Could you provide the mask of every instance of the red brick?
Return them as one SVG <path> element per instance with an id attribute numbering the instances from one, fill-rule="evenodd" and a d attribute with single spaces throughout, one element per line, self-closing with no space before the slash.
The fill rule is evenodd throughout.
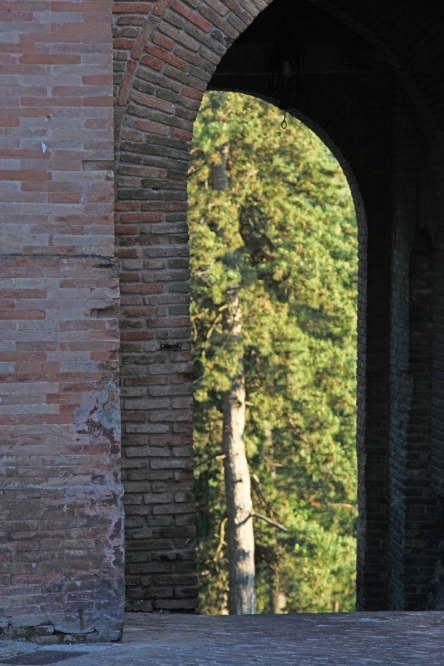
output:
<path id="1" fill-rule="evenodd" d="M 0 311 L 0 320 L 5 320 L 9 319 L 16 320 L 39 320 L 46 319 L 46 312 L 43 310 L 30 310 L 28 311 L 19 309 L 15 309 L 12 311 Z"/>
<path id="2" fill-rule="evenodd" d="M 203 31 L 208 33 L 212 30 L 212 25 L 205 19 L 186 7 L 176 0 L 174 0 L 172 4 L 172 8 L 186 18 L 203 30 Z"/>
<path id="3" fill-rule="evenodd" d="M 100 12 L 104 17 L 108 15 L 109 7 L 109 3 L 105 0 L 94 0 L 93 2 L 89 2 L 86 0 L 74 3 L 69 0 L 57 1 L 58 0 L 50 2 L 50 10 L 53 12 L 63 12 L 70 11 L 68 12 L 95 13 Z M 68 8 L 67 6 L 67 2 L 69 2 Z"/>
<path id="4" fill-rule="evenodd" d="M 164 217 L 164 213 L 127 213 L 120 216 L 122 223 L 140 223 L 159 222 L 163 221 Z"/>
<path id="5" fill-rule="evenodd" d="M 81 99 L 76 97 L 59 97 L 57 98 L 52 98 L 51 101 L 53 107 L 56 106 L 77 107 L 81 105 Z M 48 99 L 36 97 L 37 98 L 28 97 L 20 98 L 20 102 L 21 106 L 41 107 L 48 105 Z"/>
<path id="6" fill-rule="evenodd" d="M 94 34 L 97 38 L 100 34 L 109 35 L 109 24 L 96 21 L 84 21 L 81 23 L 70 22 L 54 23 L 51 24 L 51 32 L 56 34 L 63 33 L 72 33 L 75 35 L 84 35 L 90 33 Z"/>
<path id="7" fill-rule="evenodd" d="M 154 13 L 159 16 L 162 14 L 165 9 L 172 1 L 173 0 L 158 0 L 154 9 Z"/>
<path id="8" fill-rule="evenodd" d="M 244 11 L 236 0 L 224 0 L 225 5 L 230 9 L 247 25 L 251 24 L 252 17 L 248 13 Z"/>
<path id="9" fill-rule="evenodd" d="M 70 55 L 56 54 L 58 55 L 42 54 L 32 54 L 28 55 L 24 55 L 19 58 L 19 62 L 22 64 L 27 64 L 36 65 L 40 64 L 45 65 L 66 65 L 79 64 L 81 61 L 80 56 L 74 54 Z"/>
<path id="10" fill-rule="evenodd" d="M 134 308 L 124 309 L 123 312 L 124 315 L 130 317 L 153 316 L 155 312 L 155 308 L 151 308 L 147 307 L 148 308 Z"/>
<path id="11" fill-rule="evenodd" d="M 168 38 L 163 35 L 158 33 L 154 33 L 152 41 L 156 44 L 165 49 L 170 51 L 174 48 L 175 44 L 174 41 Z"/>
<path id="12" fill-rule="evenodd" d="M 147 15 L 151 9 L 152 4 L 145 2 L 115 2 L 113 5 L 113 13 L 123 13 L 140 14 Z"/>
<path id="13" fill-rule="evenodd" d="M 192 99 L 201 100 L 203 96 L 202 92 L 191 88 L 185 87 L 183 88 L 182 89 L 182 93 L 184 96 Z"/>
<path id="14" fill-rule="evenodd" d="M 133 331 L 129 332 L 121 332 L 121 340 L 125 341 L 138 340 L 150 340 L 154 338 L 154 333 L 147 331 Z"/>
<path id="15" fill-rule="evenodd" d="M 80 193 L 76 194 L 75 193 L 71 194 L 65 193 L 56 193 L 48 195 L 48 202 L 58 204 L 67 204 L 71 203 L 75 204 L 80 202 Z"/>
<path id="16" fill-rule="evenodd" d="M 112 75 L 86 75 L 82 77 L 82 83 L 85 85 L 99 86 L 104 85 L 108 86 L 112 84 Z"/>
<path id="17" fill-rule="evenodd" d="M 168 126 L 159 124 L 160 123 L 155 123 L 147 121 L 137 120 L 136 122 L 137 126 L 140 130 L 155 134 L 166 136 L 168 135 L 170 130 Z"/>
<path id="18" fill-rule="evenodd" d="M 48 172 L 42 171 L 25 171 L 27 170 L 20 171 L 0 170 L 0 180 L 10 180 L 33 181 L 46 181 L 50 178 Z"/>
<path id="19" fill-rule="evenodd" d="M 127 49 L 127 50 L 131 49 L 134 45 L 134 40 L 130 39 L 118 38 L 113 40 L 113 47 L 116 49 Z"/>
<path id="20" fill-rule="evenodd" d="M 188 141 L 192 141 L 191 140 L 193 136 L 192 132 L 189 132 L 184 130 L 174 129 L 172 132 L 172 137 L 175 138 Z"/>
<path id="21" fill-rule="evenodd" d="M 18 127 L 20 123 L 19 118 L 15 117 L 10 117 L 12 118 L 0 118 L 0 127 Z"/>
<path id="22" fill-rule="evenodd" d="M 180 59 L 168 52 L 160 48 L 150 44 L 147 48 L 148 53 L 162 61 L 165 62 L 178 69 L 185 72 L 189 70 L 189 64 Z"/>
<path id="23" fill-rule="evenodd" d="M 135 60 L 129 60 L 126 68 L 124 80 L 120 89 L 119 95 L 117 100 L 117 104 L 121 106 L 125 105 L 128 98 L 129 92 L 133 79 L 137 64 Z"/>
<path id="24" fill-rule="evenodd" d="M 161 71 L 164 66 L 164 62 L 158 60 L 152 57 L 148 56 L 144 56 L 141 60 L 141 63 L 148 66 L 157 71 Z"/>
<path id="25" fill-rule="evenodd" d="M 145 17 L 141 16 L 127 15 L 122 15 L 124 16 L 120 16 L 118 20 L 117 25 L 127 25 L 140 26 L 144 24 L 145 22 Z"/>
<path id="26" fill-rule="evenodd" d="M 137 249 L 122 249 L 119 248 L 115 249 L 115 256 L 119 258 L 138 258 L 138 253 Z"/>
<path id="27" fill-rule="evenodd" d="M 113 99 L 108 96 L 104 96 L 100 97 L 96 96 L 94 97 L 86 97 L 82 98 L 82 106 L 86 107 L 107 106 L 113 106 Z"/>
<path id="28" fill-rule="evenodd" d="M 139 59 L 142 53 L 152 34 L 155 27 L 156 21 L 151 17 L 146 23 L 140 34 L 138 38 L 135 46 L 133 50 L 132 57 L 137 60 Z"/>
<path id="29" fill-rule="evenodd" d="M 126 141 L 130 141 L 141 142 L 144 140 L 144 135 L 139 132 L 128 130 L 123 130 L 121 134 L 121 138 Z"/>
<path id="30" fill-rule="evenodd" d="M 139 210 L 140 206 L 140 202 L 116 202 L 114 208 L 117 211 L 134 211 Z"/>
<path id="31" fill-rule="evenodd" d="M 155 97 L 151 97 L 138 92 L 133 91 L 130 96 L 133 100 L 142 105 L 153 108 L 172 114 L 174 111 L 174 107 L 171 103 L 161 99 Z"/>

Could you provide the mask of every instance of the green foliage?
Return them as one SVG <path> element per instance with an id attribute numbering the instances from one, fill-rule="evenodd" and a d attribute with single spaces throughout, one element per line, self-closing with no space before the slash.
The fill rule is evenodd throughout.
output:
<path id="1" fill-rule="evenodd" d="M 197 498 L 201 613 L 225 613 L 228 587 L 227 552 L 223 537 L 225 510 L 223 468 L 221 459 L 222 419 L 221 396 L 229 387 L 238 359 L 244 358 L 247 396 L 247 420 L 245 439 L 251 472 L 257 477 L 253 499 L 256 511 L 271 517 L 291 530 L 287 535 L 254 518 L 255 525 L 258 607 L 260 612 L 272 612 L 272 595 L 286 595 L 286 612 L 354 610 L 356 497 L 355 408 L 357 264 L 357 230 L 350 190 L 338 163 L 326 146 L 300 122 L 291 118 L 286 131 L 280 129 L 281 111 L 259 100 L 235 93 L 208 93 L 195 125 L 189 183 L 189 219 L 192 257 L 191 306 L 195 397 L 196 493 Z M 243 326 L 241 343 L 224 334 L 222 320 L 227 290 L 237 288 L 242 304 Z M 219 147 L 229 144 L 229 189 L 219 192 L 211 188 L 211 167 L 221 159 Z"/>

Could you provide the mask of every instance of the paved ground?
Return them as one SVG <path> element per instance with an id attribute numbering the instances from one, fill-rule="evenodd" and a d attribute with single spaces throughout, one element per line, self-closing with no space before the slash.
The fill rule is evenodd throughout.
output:
<path id="1" fill-rule="evenodd" d="M 375 613 L 262 616 L 213 617 L 201 616 L 128 614 L 123 643 L 118 645 L 112 644 L 40 647 L 27 643 L 0 643 L 0 663 L 18 666 L 56 664 L 71 666 L 362 666 L 444 666 L 444 613 L 438 612 L 421 613 Z"/>

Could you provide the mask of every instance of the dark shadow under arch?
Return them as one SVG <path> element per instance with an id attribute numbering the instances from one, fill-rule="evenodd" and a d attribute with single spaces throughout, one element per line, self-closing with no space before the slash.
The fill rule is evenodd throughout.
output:
<path id="1" fill-rule="evenodd" d="M 431 483 L 432 390 L 433 384 L 434 316 L 433 306 L 435 288 L 434 251 L 431 235 L 427 229 L 421 229 L 416 234 L 410 255 L 409 278 L 409 365 L 408 370 L 411 380 L 411 393 L 406 438 L 406 459 L 404 532 L 405 558 L 401 589 L 395 590 L 401 598 L 397 601 L 400 607 L 408 610 L 427 606 L 432 576 L 435 570 L 438 548 L 442 535 L 443 522 Z"/>

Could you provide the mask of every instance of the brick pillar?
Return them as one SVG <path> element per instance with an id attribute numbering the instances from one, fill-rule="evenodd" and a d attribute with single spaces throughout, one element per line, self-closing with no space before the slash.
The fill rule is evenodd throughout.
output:
<path id="1" fill-rule="evenodd" d="M 120 417 L 118 379 L 118 266 L 113 256 L 112 99 L 111 0 L 81 1 L 18 0 L 2 8 L 2 70 L 6 75 L 0 113 L 0 177 L 2 228 L 0 267 L 1 306 L 0 317 L 0 419 L 2 460 L 0 486 L 0 633 L 16 637 L 40 638 L 47 642 L 119 639 L 123 623 L 123 538 L 122 492 L 119 475 L 120 441 Z"/>
<path id="2" fill-rule="evenodd" d="M 114 16 L 116 94 L 116 253 L 122 264 L 121 356 L 123 447 L 122 468 L 125 488 L 127 592 L 127 609 L 135 611 L 165 610 L 194 613 L 198 605 L 193 493 L 191 348 L 189 313 L 188 231 L 186 222 L 188 161 L 193 125 L 203 94 L 219 61 L 229 46 L 267 3 L 260 0 L 249 1 L 247 11 L 237 2 L 206 3 L 199 0 L 184 3 L 173 0 L 161 0 L 153 5 L 116 2 Z"/>
<path id="3" fill-rule="evenodd" d="M 432 240 L 428 231 L 424 229 L 416 233 L 410 256 L 408 279 L 408 309 L 405 323 L 408 336 L 408 344 L 402 369 L 404 396 L 404 401 L 398 408 L 396 438 L 392 460 L 392 568 L 393 608 L 405 610 L 426 610 L 438 553 L 438 545 L 442 538 L 442 519 L 431 481 L 432 388 L 432 375 L 434 319 L 433 305 L 435 284 Z"/>

